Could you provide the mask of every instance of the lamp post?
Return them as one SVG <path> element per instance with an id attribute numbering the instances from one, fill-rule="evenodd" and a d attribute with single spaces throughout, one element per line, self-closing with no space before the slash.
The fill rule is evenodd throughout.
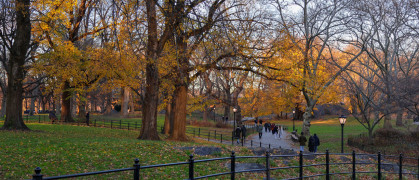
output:
<path id="1" fill-rule="evenodd" d="M 295 110 L 292 111 L 293 115 L 293 131 L 295 131 L 295 121 L 294 123 L 295 119 Z"/>
<path id="2" fill-rule="evenodd" d="M 235 115 L 237 111 L 237 108 L 233 108 L 233 117 L 234 115 L 233 120 L 234 121 L 233 132 L 234 132 L 236 125 L 236 116 Z"/>
<path id="3" fill-rule="evenodd" d="M 339 121 L 341 125 L 341 153 L 344 153 L 344 135 L 343 131 L 344 129 L 344 125 L 346 121 L 346 116 L 342 115 L 339 117 Z"/>
<path id="4" fill-rule="evenodd" d="M 215 109 L 215 105 L 213 109 L 214 113 L 214 123 L 216 121 L 215 117 L 216 117 Z"/>

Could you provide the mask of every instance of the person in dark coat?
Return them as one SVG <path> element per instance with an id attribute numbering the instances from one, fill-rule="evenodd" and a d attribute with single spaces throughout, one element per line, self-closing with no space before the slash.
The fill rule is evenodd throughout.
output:
<path id="1" fill-rule="evenodd" d="M 48 116 L 52 123 L 53 125 L 57 119 L 58 120 L 54 112 L 52 110 L 49 114 L 49 116 Z"/>
<path id="2" fill-rule="evenodd" d="M 313 141 L 315 141 L 313 136 L 310 136 L 308 145 L 309 149 L 309 152 L 314 152 L 314 150 L 315 142 Z"/>
<path id="3" fill-rule="evenodd" d="M 263 122 L 261 118 L 259 121 L 259 124 L 262 124 Z"/>
<path id="4" fill-rule="evenodd" d="M 246 135 L 246 131 L 247 131 L 246 127 L 243 125 L 242 124 L 241 131 L 242 135 L 242 139 L 245 139 Z"/>
<path id="5" fill-rule="evenodd" d="M 89 120 L 90 116 L 89 112 L 87 112 L 86 117 L 86 123 L 88 127 L 89 125 Z"/>
<path id="6" fill-rule="evenodd" d="M 304 150 L 304 146 L 305 146 L 307 141 L 306 137 L 305 137 L 303 132 L 301 132 L 301 134 L 299 138 L 298 139 L 298 140 L 300 144 L 300 151 L 303 152 Z"/>
<path id="7" fill-rule="evenodd" d="M 257 127 L 257 131 L 259 135 L 259 139 L 261 139 L 262 135 L 263 128 L 262 125 L 258 125 Z M 266 126 L 265 128 L 265 133 L 266 131 Z M 266 125 L 266 124 L 265 123 L 265 125 Z"/>
<path id="8" fill-rule="evenodd" d="M 241 129 L 240 126 L 237 126 L 236 130 L 235 131 L 235 136 L 237 140 L 238 145 L 240 142 L 241 133 Z"/>
<path id="9" fill-rule="evenodd" d="M 271 123 L 268 122 L 268 131 L 271 132 Z"/>
<path id="10" fill-rule="evenodd" d="M 320 144 L 320 142 L 318 137 L 315 133 L 313 137 L 314 139 L 314 153 L 318 152 L 317 151 L 317 148 Z"/>
<path id="11" fill-rule="evenodd" d="M 278 137 L 278 127 L 279 126 L 275 125 L 272 132 L 273 132 L 274 138 L 277 139 Z"/>
<path id="12" fill-rule="evenodd" d="M 267 122 L 264 124 L 265 132 L 267 132 L 268 127 L 268 123 Z"/>

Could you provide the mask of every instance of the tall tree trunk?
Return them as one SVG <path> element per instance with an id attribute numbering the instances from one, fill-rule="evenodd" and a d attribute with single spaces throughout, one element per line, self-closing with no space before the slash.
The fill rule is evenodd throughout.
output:
<path id="1" fill-rule="evenodd" d="M 129 103 L 130 103 L 129 107 L 130 111 L 130 114 L 135 114 L 135 105 L 134 100 L 135 102 L 134 97 L 134 93 L 132 93 L 130 99 Z"/>
<path id="2" fill-rule="evenodd" d="M 396 122 L 396 126 L 403 126 L 403 112 L 401 108 L 400 108 L 397 113 Z"/>
<path id="3" fill-rule="evenodd" d="M 156 1 L 152 0 L 146 0 L 146 5 L 148 29 L 148 34 L 146 56 L 147 60 L 146 69 L 146 87 L 144 99 L 143 104 L 143 117 L 141 130 L 140 135 L 138 138 L 144 140 L 160 140 L 160 139 L 157 133 L 157 111 L 158 103 L 159 83 L 158 79 L 159 77 L 157 63 L 158 56 L 157 55 L 158 42 L 157 35 L 157 20 L 156 5 Z"/>
<path id="4" fill-rule="evenodd" d="M 36 99 L 33 97 L 32 96 L 31 101 L 29 115 L 32 115 L 30 116 L 34 115 L 35 111 L 36 113 L 35 107 L 35 103 Z"/>
<path id="5" fill-rule="evenodd" d="M 170 117 L 172 109 L 171 106 L 171 102 L 169 102 L 168 104 L 167 102 L 165 117 L 164 126 L 163 133 L 167 135 L 169 135 L 170 131 Z"/>
<path id="6" fill-rule="evenodd" d="M 27 53 L 29 49 L 29 45 L 31 37 L 31 31 L 30 12 L 29 8 L 30 4 L 30 0 L 16 0 L 15 3 L 16 3 L 15 7 L 19 7 L 16 11 L 16 26 L 15 37 L 10 53 L 10 58 L 6 72 L 7 71 L 8 82 L 6 102 L 7 106 L 6 113 L 6 118 L 2 129 L 15 130 L 30 130 L 24 123 L 22 115 L 23 91 L 23 86 L 22 82 L 25 78 L 25 71 L 24 66 Z"/>
<path id="7" fill-rule="evenodd" d="M 62 107 L 61 112 L 61 121 L 68 122 L 74 122 L 74 120 L 72 117 L 71 96 L 70 87 L 70 83 L 67 81 L 65 81 L 62 87 L 63 92 L 62 93 L 62 99 L 61 97 L 62 102 L 61 107 Z"/>
<path id="8" fill-rule="evenodd" d="M 208 115 L 209 111 L 208 113 L 209 107 L 208 109 L 207 105 L 205 105 L 203 115 L 203 121 L 208 121 Z"/>
<path id="9" fill-rule="evenodd" d="M 78 100 L 79 98 L 78 109 L 79 109 L 78 114 L 78 118 L 81 119 L 82 122 L 85 122 L 86 120 L 86 102 L 87 104 L 85 97 L 84 99 L 85 94 L 80 92 Z"/>
<path id="10" fill-rule="evenodd" d="M 7 95 L 3 94 L 2 103 L 1 104 L 0 117 L 4 117 L 6 113 L 6 107 L 7 109 L 6 102 L 6 96 Z"/>
<path id="11" fill-rule="evenodd" d="M 391 122 L 391 114 L 389 114 L 385 116 L 384 119 L 384 124 L 383 128 L 389 129 L 393 128 Z"/>
<path id="12" fill-rule="evenodd" d="M 310 135 L 310 131 L 311 121 L 313 117 L 312 115 L 313 113 L 313 109 L 315 105 L 316 104 L 314 100 L 310 100 L 312 101 L 308 102 L 304 113 L 303 116 L 303 125 L 301 133 L 302 132 L 303 132 L 305 136 L 309 137 Z"/>
<path id="13" fill-rule="evenodd" d="M 173 106 L 172 106 L 170 126 L 171 126 L 169 139 L 174 140 L 181 141 L 185 141 L 187 140 L 186 131 L 186 116 L 187 94 L 187 86 L 188 85 L 184 84 L 177 87 L 176 88 L 174 92 Z"/>
<path id="14" fill-rule="evenodd" d="M 112 111 L 112 93 L 108 93 L 106 99 L 105 103 L 105 107 L 104 114 L 106 115 L 110 115 Z"/>
<path id="15" fill-rule="evenodd" d="M 61 114 L 61 101 L 60 96 L 57 96 L 55 99 L 56 103 L 55 101 L 56 105 L 56 110 L 55 108 L 56 114 Z"/>
<path id="16" fill-rule="evenodd" d="M 121 111 L 121 115 L 124 117 L 128 117 L 128 112 L 129 98 L 130 94 L 129 91 L 129 87 L 123 87 L 122 90 L 122 96 Z"/>

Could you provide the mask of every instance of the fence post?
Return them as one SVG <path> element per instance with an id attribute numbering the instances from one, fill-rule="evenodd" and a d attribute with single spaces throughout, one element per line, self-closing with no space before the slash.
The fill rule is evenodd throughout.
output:
<path id="1" fill-rule="evenodd" d="M 242 135 L 241 142 L 242 146 L 244 146 L 244 137 Z"/>
<path id="2" fill-rule="evenodd" d="M 253 141 L 251 139 L 251 148 L 253 145 Z"/>
<path id="3" fill-rule="evenodd" d="M 195 129 L 193 129 L 193 137 L 195 137 Z"/>
<path id="4" fill-rule="evenodd" d="M 402 163 L 403 165 L 402 161 L 403 163 L 403 158 L 402 153 L 400 153 L 399 158 L 399 179 L 402 180 Z"/>
<path id="5" fill-rule="evenodd" d="M 111 120 L 111 130 L 113 127 L 113 120 Z"/>
<path id="6" fill-rule="evenodd" d="M 192 180 L 194 179 L 194 163 L 193 154 L 192 154 L 188 157 L 190 157 L 189 160 L 189 179 Z"/>
<path id="7" fill-rule="evenodd" d="M 130 128 L 130 123 L 128 121 L 128 131 Z"/>
<path id="8" fill-rule="evenodd" d="M 327 148 L 326 153 L 326 180 L 329 180 L 330 178 L 329 161 L 330 162 L 329 156 L 329 152 Z"/>
<path id="9" fill-rule="evenodd" d="M 231 179 L 234 180 L 235 178 L 235 153 L 236 152 L 232 151 L 231 158 Z"/>
<path id="10" fill-rule="evenodd" d="M 120 123 L 120 125 L 119 129 L 123 129 L 121 127 L 121 119 L 119 125 Z"/>
<path id="11" fill-rule="evenodd" d="M 269 144 L 268 148 L 270 149 L 271 148 L 271 144 Z"/>
<path id="12" fill-rule="evenodd" d="M 200 137 L 200 127 L 198 130 L 198 137 Z"/>
<path id="13" fill-rule="evenodd" d="M 223 134 L 219 135 L 221 136 L 220 138 L 221 140 L 221 144 L 223 141 Z"/>
<path id="14" fill-rule="evenodd" d="M 356 155 L 354 150 L 352 153 L 352 179 L 355 180 L 356 180 Z"/>
<path id="15" fill-rule="evenodd" d="M 378 180 L 381 180 L 381 152 L 378 152 Z"/>
<path id="16" fill-rule="evenodd" d="M 29 120 L 28 121 L 29 118 L 29 112 L 26 117 L 27 117 L 27 123 Z"/>
<path id="17" fill-rule="evenodd" d="M 35 169 L 35 174 L 33 176 L 33 180 L 42 180 L 43 179 L 43 175 L 39 173 L 41 173 L 41 169 L 42 168 L 38 167 L 36 168 Z"/>
<path id="18" fill-rule="evenodd" d="M 270 168 L 269 157 L 270 159 L 269 151 L 266 151 L 266 179 L 269 180 L 270 178 Z"/>
<path id="19" fill-rule="evenodd" d="M 39 115 L 38 122 L 39 124 L 41 121 L 41 119 Z"/>
<path id="20" fill-rule="evenodd" d="M 216 141 L 216 130 L 214 130 L 214 135 Z"/>
<path id="21" fill-rule="evenodd" d="M 135 122 L 135 126 L 134 128 L 136 131 L 137 127 L 137 122 Z"/>
<path id="22" fill-rule="evenodd" d="M 260 147 L 262 147 L 262 143 L 260 141 Z"/>
<path id="23" fill-rule="evenodd" d="M 94 127 L 96 127 L 96 118 L 94 121 Z"/>
<path id="24" fill-rule="evenodd" d="M 302 180 L 303 178 L 303 153 L 304 152 L 300 151 L 299 156 L 299 179 Z"/>
<path id="25" fill-rule="evenodd" d="M 140 169 L 139 159 L 137 158 L 134 160 L 135 164 L 133 165 L 135 169 L 134 170 L 134 180 L 138 180 L 140 179 L 139 175 Z"/>

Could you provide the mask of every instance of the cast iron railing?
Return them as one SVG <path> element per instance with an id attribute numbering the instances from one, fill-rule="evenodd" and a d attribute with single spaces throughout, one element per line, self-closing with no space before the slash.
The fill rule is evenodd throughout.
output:
<path id="1" fill-rule="evenodd" d="M 141 166 L 139 163 L 139 159 L 135 159 L 133 167 L 127 168 L 101 171 L 84 173 L 49 177 L 43 177 L 40 166 L 36 168 L 32 180 L 39 180 L 70 178 L 103 174 L 126 171 L 132 171 L 134 180 L 140 180 L 140 170 L 143 169 L 155 168 L 168 166 L 187 165 L 189 170 L 188 175 L 188 179 L 192 180 L 195 179 L 200 179 L 225 175 L 230 175 L 230 179 L 235 179 L 236 174 L 248 172 L 259 172 L 264 171 L 266 179 L 271 179 L 271 172 L 276 170 L 293 169 L 299 169 L 298 177 L 288 178 L 291 179 L 299 179 L 317 177 L 324 177 L 324 179 L 329 180 L 332 175 L 345 174 L 351 174 L 351 179 L 355 180 L 358 174 L 377 174 L 377 179 L 381 179 L 383 174 L 398 174 L 399 179 L 403 179 L 403 175 L 411 175 L 415 176 L 416 175 L 419 180 L 419 158 L 405 157 L 401 154 L 399 156 L 389 155 L 383 155 L 379 152 L 378 154 L 356 154 L 354 150 L 352 153 L 329 153 L 327 149 L 325 153 L 307 154 L 300 153 L 293 155 L 272 155 L 268 152 L 263 156 L 236 156 L 234 151 L 232 152 L 230 157 L 215 158 L 211 159 L 195 160 L 193 155 L 190 155 L 188 161 L 184 162 Z M 194 169 L 196 163 L 208 162 L 211 161 L 220 161 L 223 160 L 230 160 L 230 171 L 196 177 Z M 248 159 L 250 158 L 261 159 L 265 159 L 265 168 L 236 171 L 236 159 Z M 276 167 L 271 167 L 270 160 L 274 158 L 280 158 L 299 157 L 299 162 L 298 166 Z M 393 158 L 397 158 L 399 168 L 397 172 L 382 172 L 382 165 L 394 165 L 387 163 L 382 163 L 383 157 Z M 304 176 L 304 168 L 315 166 L 324 166 L 326 173 Z M 325 156 L 325 162 L 318 164 L 304 164 L 304 156 Z M 330 163 L 330 155 L 347 155 L 352 156 L 352 161 L 350 162 Z M 351 171 L 330 173 L 330 165 L 351 165 Z M 357 171 L 357 165 L 366 165 L 371 164 L 377 165 L 377 171 Z M 356 162 L 356 156 L 378 157 L 375 163 L 369 162 Z M 416 165 L 409 164 L 402 162 L 405 160 L 416 161 Z M 406 167 L 412 168 L 405 172 Z M 414 173 L 415 170 L 411 171 L 413 167 L 418 172 Z M 279 177 L 274 177 L 277 178 L 283 178 Z"/>

